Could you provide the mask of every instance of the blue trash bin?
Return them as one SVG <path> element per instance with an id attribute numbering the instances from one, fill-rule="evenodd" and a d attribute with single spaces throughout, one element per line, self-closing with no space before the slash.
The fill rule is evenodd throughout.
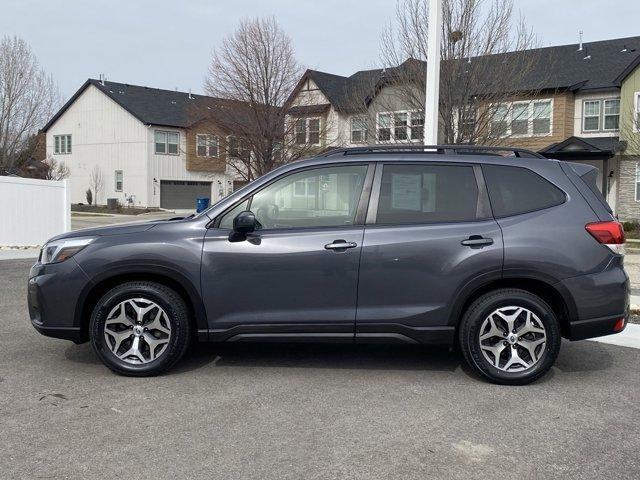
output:
<path id="1" fill-rule="evenodd" d="M 203 211 L 208 208 L 210 203 L 210 199 L 205 197 L 206 198 L 197 198 L 196 203 L 196 212 L 199 213 Z"/>

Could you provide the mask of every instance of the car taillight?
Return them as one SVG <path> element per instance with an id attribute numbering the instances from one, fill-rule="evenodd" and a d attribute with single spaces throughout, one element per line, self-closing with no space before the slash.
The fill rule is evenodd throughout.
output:
<path id="1" fill-rule="evenodd" d="M 624 254 L 624 250 L 625 236 L 622 224 L 616 221 L 606 221 L 604 222 L 597 222 L 586 224 L 585 229 L 600 243 L 605 245 L 615 253 L 620 254 Z"/>
<path id="2" fill-rule="evenodd" d="M 625 317 L 621 317 L 616 323 L 613 328 L 614 332 L 621 332 L 625 327 Z"/>

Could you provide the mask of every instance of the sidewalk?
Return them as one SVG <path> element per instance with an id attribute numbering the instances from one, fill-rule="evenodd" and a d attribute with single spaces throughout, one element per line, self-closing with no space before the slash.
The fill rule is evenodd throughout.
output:
<path id="1" fill-rule="evenodd" d="M 628 324 L 624 331 L 620 333 L 592 339 L 588 340 L 609 344 L 640 349 L 640 325 L 636 324 Z"/>
<path id="2" fill-rule="evenodd" d="M 29 248 L 31 249 L 0 249 L 0 260 L 31 259 L 35 259 L 39 256 L 40 248 L 34 248 L 36 249 Z"/>

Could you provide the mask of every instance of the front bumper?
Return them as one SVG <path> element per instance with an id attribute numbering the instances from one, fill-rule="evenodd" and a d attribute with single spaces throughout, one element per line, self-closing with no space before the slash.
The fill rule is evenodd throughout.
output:
<path id="1" fill-rule="evenodd" d="M 58 264 L 44 265 L 37 263 L 32 267 L 29 274 L 27 300 L 29 315 L 33 326 L 40 333 L 46 336 L 70 340 L 79 343 L 84 342 L 76 311 L 80 294 L 90 281 L 88 277 L 73 258 Z"/>

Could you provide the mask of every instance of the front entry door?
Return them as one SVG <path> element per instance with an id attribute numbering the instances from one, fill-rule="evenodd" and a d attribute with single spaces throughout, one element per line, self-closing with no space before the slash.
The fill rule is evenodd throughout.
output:
<path id="1" fill-rule="evenodd" d="M 218 227 L 210 229 L 205 237 L 202 267 L 202 291 L 209 324 L 210 340 L 322 339 L 352 341 L 355 323 L 359 261 L 364 231 L 363 223 L 364 209 L 363 189 L 368 168 L 366 164 L 307 169 L 282 177 L 246 199 L 222 216 Z M 239 212 L 248 209 L 255 214 L 261 228 L 242 241 L 230 241 L 229 236 L 232 220 Z"/>

